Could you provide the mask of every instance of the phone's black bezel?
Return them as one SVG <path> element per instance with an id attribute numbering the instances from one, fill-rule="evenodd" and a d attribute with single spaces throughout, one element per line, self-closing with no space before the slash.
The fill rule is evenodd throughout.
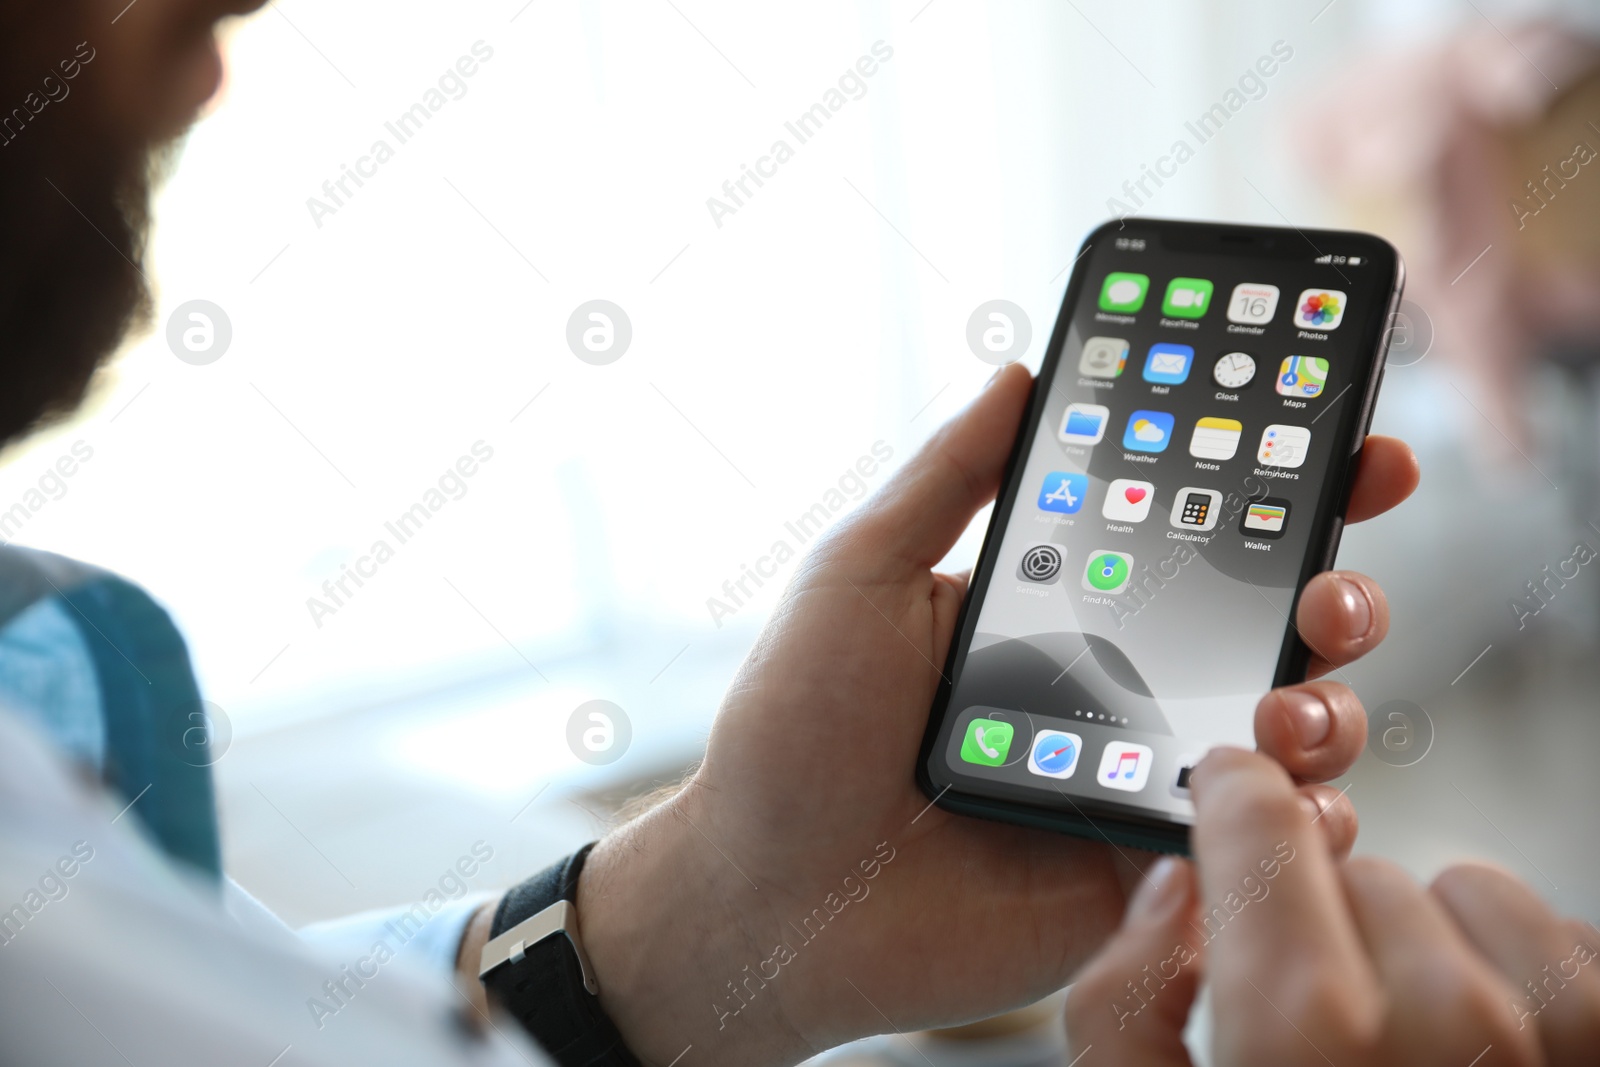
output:
<path id="1" fill-rule="evenodd" d="M 1188 826 L 1152 816 L 1143 817 L 1081 797 L 1073 802 L 1076 812 L 964 791 L 943 767 L 941 737 L 948 714 L 955 666 L 976 625 L 975 605 L 989 588 L 1005 522 L 1014 508 L 1027 455 L 1043 416 L 1047 396 L 1040 383 L 1052 380 L 1089 271 L 1075 267 L 1069 282 L 1004 478 L 958 620 L 917 760 L 916 779 L 921 789 L 936 805 L 952 812 L 1052 830 L 1144 849 L 1188 855 Z M 1272 259 L 1311 259 L 1331 248 L 1372 258 L 1361 269 L 1389 272 L 1388 299 L 1385 306 L 1368 308 L 1360 325 L 1362 350 L 1371 351 L 1371 362 L 1360 371 L 1361 403 L 1340 417 L 1347 446 L 1336 451 L 1345 461 L 1330 468 L 1318 498 L 1311 541 L 1305 554 L 1292 601 L 1295 608 L 1309 579 L 1333 566 L 1364 441 L 1370 426 L 1404 282 L 1404 266 L 1398 251 L 1381 237 L 1356 231 L 1328 231 L 1141 218 L 1126 222 L 1112 219 L 1086 236 L 1075 263 L 1081 263 L 1095 245 L 1130 231 L 1147 234 L 1158 230 L 1167 249 Z M 1291 623 L 1287 627 L 1272 685 L 1276 687 L 1304 680 L 1312 655 Z"/>

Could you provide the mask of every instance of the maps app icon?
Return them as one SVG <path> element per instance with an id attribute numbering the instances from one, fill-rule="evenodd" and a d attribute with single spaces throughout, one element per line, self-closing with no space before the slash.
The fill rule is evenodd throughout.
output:
<path id="1" fill-rule="evenodd" d="M 1279 395 L 1307 399 L 1317 397 L 1325 388 L 1329 367 L 1329 361 L 1319 356 L 1287 356 L 1282 362 L 1276 384 L 1276 391 Z"/>

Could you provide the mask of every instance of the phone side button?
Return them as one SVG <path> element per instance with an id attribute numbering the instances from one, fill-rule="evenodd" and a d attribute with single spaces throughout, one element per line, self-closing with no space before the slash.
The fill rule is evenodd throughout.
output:
<path id="1" fill-rule="evenodd" d="M 1369 393 L 1364 399 L 1359 432 L 1353 435 L 1351 452 L 1353 456 L 1363 448 L 1374 418 L 1378 396 L 1382 386 L 1387 367 L 1387 359 L 1379 365 L 1376 376 Z"/>
<path id="2" fill-rule="evenodd" d="M 1336 559 L 1345 524 L 1343 518 L 1334 518 L 1333 527 L 1327 555 L 1323 569 L 1328 570 L 1333 569 Z"/>

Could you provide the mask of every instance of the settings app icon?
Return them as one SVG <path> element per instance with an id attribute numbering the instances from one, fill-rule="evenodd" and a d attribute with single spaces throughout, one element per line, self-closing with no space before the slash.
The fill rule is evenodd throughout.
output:
<path id="1" fill-rule="evenodd" d="M 1060 547 L 1053 544 L 1038 544 L 1028 548 L 1023 554 L 1017 570 L 1018 577 L 1026 581 L 1038 583 L 1049 583 L 1055 581 L 1062 569 L 1063 555 Z"/>

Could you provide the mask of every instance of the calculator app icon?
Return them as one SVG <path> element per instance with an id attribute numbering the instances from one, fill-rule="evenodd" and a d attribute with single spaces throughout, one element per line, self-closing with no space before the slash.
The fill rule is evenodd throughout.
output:
<path id="1" fill-rule="evenodd" d="M 1222 496 L 1219 491 L 1196 487 L 1184 487 L 1178 491 L 1171 513 L 1171 525 L 1177 528 L 1198 531 L 1209 531 L 1215 527 L 1220 516 Z"/>

